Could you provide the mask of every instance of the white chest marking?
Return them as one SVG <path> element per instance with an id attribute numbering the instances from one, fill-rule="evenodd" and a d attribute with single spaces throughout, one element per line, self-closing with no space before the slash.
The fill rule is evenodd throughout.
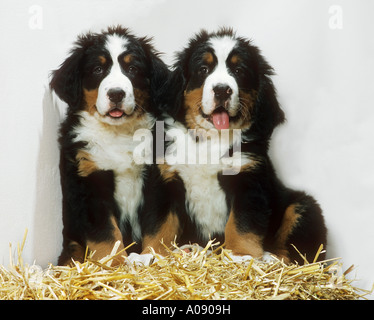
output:
<path id="1" fill-rule="evenodd" d="M 200 235 L 206 240 L 208 240 L 210 235 L 217 234 L 223 234 L 228 215 L 228 210 L 226 202 L 226 196 L 219 184 L 217 177 L 217 174 L 223 169 L 218 165 L 175 165 L 172 169 L 176 169 L 180 176 L 183 180 L 186 191 L 186 207 L 192 219 L 198 226 Z"/>
<path id="2" fill-rule="evenodd" d="M 143 174 L 144 166 L 136 164 L 133 159 L 133 154 L 134 148 L 140 143 L 133 140 L 133 135 L 118 126 L 112 126 L 109 128 L 94 116 L 92 116 L 86 111 L 81 112 L 82 117 L 80 126 L 74 129 L 76 136 L 74 142 L 83 141 L 88 142 L 84 150 L 90 154 L 92 160 L 100 170 L 113 170 L 115 177 L 115 198 L 121 210 L 121 223 L 129 222 L 131 224 L 133 236 L 135 240 L 140 240 L 141 234 L 137 212 L 143 201 L 142 191 L 143 185 Z M 149 119 L 145 119 L 151 123 L 153 122 Z"/>
<path id="3" fill-rule="evenodd" d="M 185 133 L 182 140 L 180 135 L 172 144 L 170 151 L 172 154 L 176 150 L 186 149 L 185 162 L 179 161 L 176 163 L 174 157 L 166 151 L 165 158 L 166 162 L 171 166 L 171 171 L 177 171 L 182 179 L 186 190 L 186 208 L 190 215 L 191 219 L 195 222 L 199 229 L 200 236 L 205 240 L 209 240 L 209 236 L 215 234 L 223 234 L 228 217 L 228 210 L 225 193 L 220 186 L 218 179 L 218 174 L 224 170 L 229 168 L 230 164 L 221 161 L 215 164 L 208 162 L 203 164 L 191 160 L 198 159 L 199 146 L 189 133 Z M 206 150 L 211 155 L 217 147 L 218 143 L 210 143 L 199 141 L 200 150 Z M 239 157 L 242 165 L 248 165 L 251 161 L 248 156 L 243 154 L 234 154 L 235 157 Z M 230 148 L 230 144 L 223 144 L 221 143 L 219 147 L 224 154 Z M 182 133 L 183 127 L 180 123 L 175 122 L 172 127 Z"/>

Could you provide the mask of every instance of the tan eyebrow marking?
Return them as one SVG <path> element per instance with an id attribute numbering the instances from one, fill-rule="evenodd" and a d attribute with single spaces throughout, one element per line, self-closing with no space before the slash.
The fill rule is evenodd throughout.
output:
<path id="1" fill-rule="evenodd" d="M 235 56 L 234 54 L 231 58 L 231 62 L 234 64 L 236 64 L 240 62 L 241 60 L 239 56 L 235 54 Z"/>
<path id="2" fill-rule="evenodd" d="M 105 64 L 106 62 L 106 58 L 104 56 L 100 56 L 98 57 L 99 59 L 101 64 Z"/>
<path id="3" fill-rule="evenodd" d="M 124 56 L 123 61 L 128 64 L 132 61 L 133 58 L 131 54 L 128 54 Z"/>
<path id="4" fill-rule="evenodd" d="M 213 54 L 209 52 L 206 52 L 203 56 L 203 60 L 208 64 L 209 64 L 213 63 L 214 59 Z"/>

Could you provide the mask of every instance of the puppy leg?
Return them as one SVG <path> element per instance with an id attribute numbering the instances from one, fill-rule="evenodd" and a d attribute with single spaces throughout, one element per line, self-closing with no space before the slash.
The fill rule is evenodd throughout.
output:
<path id="1" fill-rule="evenodd" d="M 163 244 L 162 246 L 161 240 L 169 248 L 171 244 L 179 234 L 180 227 L 180 223 L 178 218 L 176 214 L 170 212 L 168 215 L 158 228 L 154 234 L 148 234 L 144 236 L 143 241 L 143 249 L 142 253 L 150 253 L 149 247 L 152 247 L 156 253 L 163 255 L 167 254 L 167 250 Z"/>
<path id="2" fill-rule="evenodd" d="M 85 262 L 84 261 L 85 255 L 85 248 L 75 241 L 69 240 L 68 239 L 64 245 L 63 244 L 63 249 L 58 259 L 58 265 L 73 265 L 72 259 L 81 263 Z"/>
<path id="3" fill-rule="evenodd" d="M 111 253 L 114 246 L 117 241 L 121 241 L 117 251 L 118 252 L 125 248 L 124 247 L 122 235 L 120 230 L 116 222 L 114 217 L 110 217 L 110 227 L 111 231 L 105 240 L 98 241 L 90 240 L 87 241 L 87 245 L 90 251 L 95 251 L 92 257 L 96 260 L 100 260 Z M 125 251 L 120 254 L 120 255 L 113 258 L 112 263 L 112 267 L 123 263 L 122 255 L 127 255 Z"/>
<path id="4" fill-rule="evenodd" d="M 103 240 L 96 241 L 94 240 L 87 240 L 86 245 L 79 244 L 78 242 L 70 239 L 64 240 L 63 249 L 61 254 L 58 260 L 58 265 L 73 265 L 72 260 L 77 261 L 83 264 L 86 253 L 86 247 L 88 247 L 89 251 L 94 252 L 93 259 L 98 260 L 103 258 L 111 253 L 116 242 L 120 240 L 120 244 L 117 250 L 117 252 L 121 251 L 124 248 L 121 231 L 119 229 L 114 217 L 110 217 L 110 224 L 106 226 L 106 229 L 109 230 Z M 113 258 L 112 267 L 123 263 L 122 255 L 126 255 L 125 251 L 118 256 Z"/>
<path id="5" fill-rule="evenodd" d="M 299 212 L 297 204 L 292 204 L 287 207 L 284 213 L 280 227 L 277 231 L 275 237 L 274 247 L 275 248 L 271 249 L 272 253 L 276 255 L 279 259 L 283 259 L 284 263 L 290 263 L 290 252 L 291 248 L 287 246 L 289 245 L 288 241 L 290 236 L 300 220 L 301 216 Z"/>
<path id="6" fill-rule="evenodd" d="M 297 199 L 286 208 L 281 224 L 275 235 L 274 247 L 273 251 L 278 257 L 283 258 L 286 263 L 296 261 L 303 265 L 304 260 L 299 254 L 291 245 L 292 243 L 302 255 L 306 255 L 307 261 L 312 262 L 321 244 L 326 248 L 326 238 L 327 232 L 321 210 L 319 206 L 313 198 L 302 193 Z M 326 256 L 322 253 L 317 260 L 323 260 Z"/>
<path id="7" fill-rule="evenodd" d="M 226 248 L 232 251 L 234 255 L 250 255 L 256 258 L 262 257 L 263 253 L 263 245 L 262 247 L 263 238 L 253 232 L 245 232 L 241 230 L 236 220 L 235 215 L 231 210 L 228 221 L 225 228 L 225 238 Z"/>

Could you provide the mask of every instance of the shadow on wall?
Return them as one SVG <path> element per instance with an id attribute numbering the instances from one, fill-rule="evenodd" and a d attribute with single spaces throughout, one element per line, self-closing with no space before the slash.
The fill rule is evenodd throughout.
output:
<path id="1" fill-rule="evenodd" d="M 43 114 L 42 131 L 40 134 L 40 147 L 38 157 L 36 189 L 36 204 L 34 218 L 33 256 L 35 260 L 35 263 L 44 267 L 51 263 L 56 264 L 62 245 L 62 214 L 61 203 L 62 199 L 60 182 L 59 165 L 58 131 L 65 112 L 65 107 L 64 103 L 60 101 L 50 89 L 46 85 L 43 101 Z"/>

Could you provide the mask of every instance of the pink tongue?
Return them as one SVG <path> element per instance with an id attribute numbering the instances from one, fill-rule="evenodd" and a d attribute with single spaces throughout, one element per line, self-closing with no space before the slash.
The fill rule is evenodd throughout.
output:
<path id="1" fill-rule="evenodd" d="M 219 112 L 215 112 L 212 117 L 213 123 L 216 129 L 220 130 L 223 129 L 229 129 L 229 116 L 227 112 L 225 111 L 221 111 Z"/>
<path id="2" fill-rule="evenodd" d="M 121 117 L 123 115 L 123 111 L 119 109 L 114 109 L 110 111 L 109 114 L 111 117 L 116 118 Z"/>

